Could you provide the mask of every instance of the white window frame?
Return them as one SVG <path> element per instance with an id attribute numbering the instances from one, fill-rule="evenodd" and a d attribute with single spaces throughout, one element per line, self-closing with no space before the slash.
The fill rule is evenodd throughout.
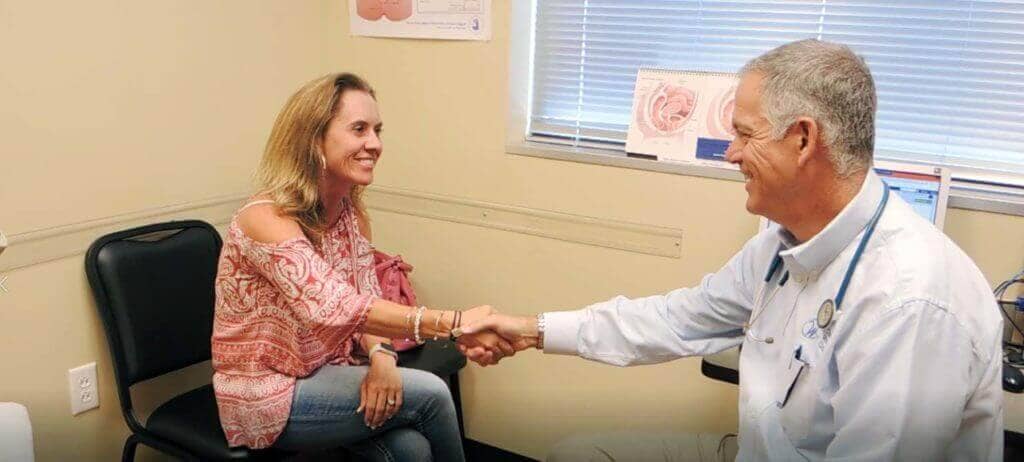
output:
<path id="1" fill-rule="evenodd" d="M 506 152 L 510 154 L 668 173 L 720 179 L 740 182 L 744 181 L 741 172 L 719 167 L 671 163 L 626 156 L 624 149 L 597 143 L 582 143 L 576 147 L 527 139 L 532 96 L 531 89 L 533 70 L 533 46 L 535 35 L 535 0 L 517 0 L 510 3 L 511 15 L 509 41 L 509 77 Z M 962 180 L 954 177 L 949 200 L 949 207 L 961 209 L 993 212 L 1019 216 L 1024 216 L 1024 188 Z"/>

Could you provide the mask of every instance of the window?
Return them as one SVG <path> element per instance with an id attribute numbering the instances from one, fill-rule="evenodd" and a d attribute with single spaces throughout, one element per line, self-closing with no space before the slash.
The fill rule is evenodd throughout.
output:
<path id="1" fill-rule="evenodd" d="M 954 168 L 955 188 L 982 184 L 1018 192 L 1024 183 L 1024 7 L 1009 1 L 910 0 L 897 2 L 820 0 L 816 1 L 608 0 L 537 0 L 533 12 L 531 96 L 526 132 L 528 140 L 571 145 L 600 146 L 623 150 L 637 69 L 642 66 L 713 71 L 735 72 L 748 60 L 782 43 L 810 37 L 847 44 L 866 58 L 875 78 L 880 103 L 876 121 L 876 157 L 885 159 L 943 164 Z"/>

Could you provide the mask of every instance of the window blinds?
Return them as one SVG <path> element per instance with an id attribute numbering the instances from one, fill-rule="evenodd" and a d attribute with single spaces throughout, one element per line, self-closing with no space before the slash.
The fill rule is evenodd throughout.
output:
<path id="1" fill-rule="evenodd" d="M 636 70 L 643 66 L 677 69 L 735 72 L 748 60 L 776 46 L 808 37 L 844 43 L 866 58 L 876 81 L 878 100 L 876 157 L 950 165 L 960 177 L 984 178 L 990 173 L 1024 182 L 1024 18 L 1024 1 L 903 0 L 899 2 L 820 0 L 816 1 L 600 0 L 537 0 L 533 56 L 532 99 L 529 131 L 531 139 L 570 144 L 623 144 L 628 125 Z"/>

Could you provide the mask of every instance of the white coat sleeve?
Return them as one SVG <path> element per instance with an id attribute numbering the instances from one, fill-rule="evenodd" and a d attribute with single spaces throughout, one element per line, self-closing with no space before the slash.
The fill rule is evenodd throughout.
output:
<path id="1" fill-rule="evenodd" d="M 577 311 L 545 313 L 545 353 L 575 354 L 588 359 L 620 366 L 663 362 L 681 357 L 712 354 L 740 344 L 742 340 L 742 325 L 749 319 L 755 291 L 761 284 L 756 268 L 767 267 L 771 255 L 759 250 L 765 245 L 756 236 L 718 272 L 705 276 L 699 286 L 674 290 L 666 294 L 634 299 L 619 296 Z"/>

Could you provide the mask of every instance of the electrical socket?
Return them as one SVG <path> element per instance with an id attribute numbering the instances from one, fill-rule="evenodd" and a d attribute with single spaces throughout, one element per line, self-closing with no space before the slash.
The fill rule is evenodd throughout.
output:
<path id="1" fill-rule="evenodd" d="M 99 406 L 98 386 L 96 368 L 96 363 L 94 362 L 68 370 L 69 387 L 71 410 L 72 415 L 76 415 Z"/>

